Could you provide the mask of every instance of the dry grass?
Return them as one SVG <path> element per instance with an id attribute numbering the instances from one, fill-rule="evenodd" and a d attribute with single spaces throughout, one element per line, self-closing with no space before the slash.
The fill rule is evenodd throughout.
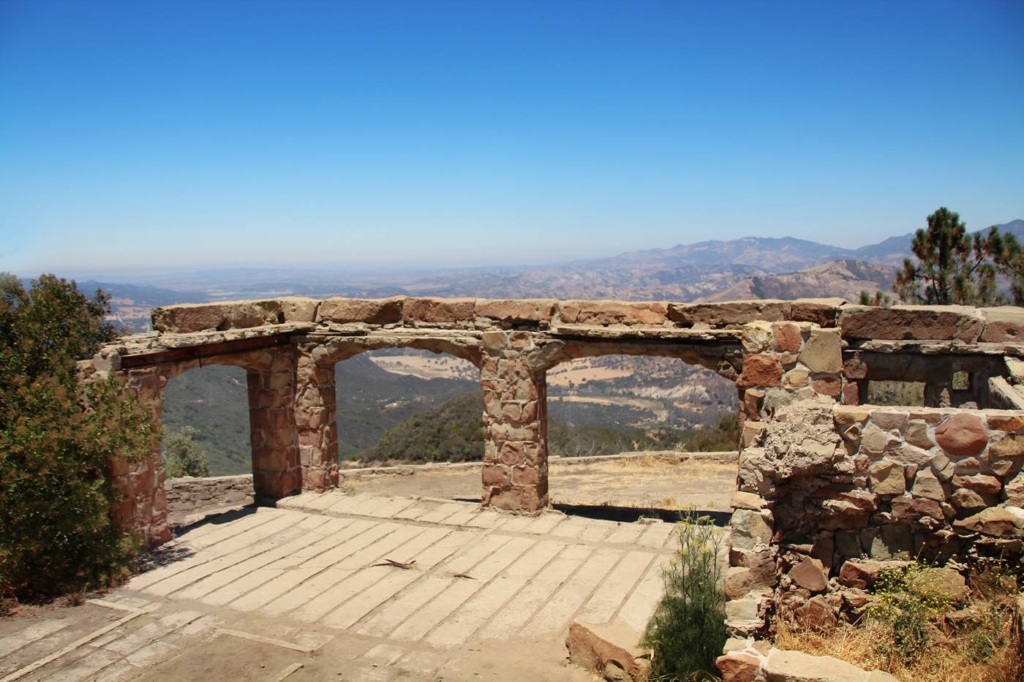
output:
<path id="1" fill-rule="evenodd" d="M 779 649 L 802 651 L 814 655 L 835 657 L 867 670 L 878 669 L 889 673 L 903 682 L 923 682 L 933 680 L 948 682 L 1024 682 L 1024 641 L 1020 632 L 1013 630 L 1013 610 L 1005 599 L 995 601 L 975 600 L 966 611 L 974 611 L 977 619 L 974 625 L 952 626 L 947 618 L 929 631 L 929 642 L 924 652 L 906 661 L 886 655 L 879 644 L 893 639 L 887 624 L 867 617 L 857 624 L 843 624 L 829 631 L 798 630 L 780 618 L 774 640 Z M 993 636 L 1003 642 L 993 643 Z"/>

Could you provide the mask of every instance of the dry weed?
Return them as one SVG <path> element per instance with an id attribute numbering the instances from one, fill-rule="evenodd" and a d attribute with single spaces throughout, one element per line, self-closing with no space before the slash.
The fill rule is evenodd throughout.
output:
<path id="1" fill-rule="evenodd" d="M 843 624 L 828 632 L 819 632 L 797 629 L 780 618 L 774 640 L 775 646 L 781 649 L 802 651 L 813 655 L 834 657 L 851 663 L 866 670 L 878 669 L 888 672 L 903 682 L 938 680 L 945 682 L 1024 682 L 1024 643 L 1013 629 L 1012 609 L 1008 609 L 1006 604 L 992 601 L 977 600 L 969 607 L 978 614 L 977 627 L 952 628 L 947 625 L 932 628 L 930 640 L 924 651 L 908 662 L 885 654 L 880 644 L 893 636 L 884 622 L 867 618 L 856 624 Z"/>

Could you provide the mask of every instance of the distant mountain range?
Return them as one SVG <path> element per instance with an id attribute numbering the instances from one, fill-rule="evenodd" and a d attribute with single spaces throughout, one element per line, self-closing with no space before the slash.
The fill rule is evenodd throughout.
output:
<path id="1" fill-rule="evenodd" d="M 837 296 L 856 301 L 860 291 L 889 291 L 896 269 L 911 254 L 912 233 L 855 249 L 847 249 L 801 239 L 749 237 L 730 241 L 711 240 L 668 248 L 633 251 L 606 258 L 582 260 L 553 266 L 456 269 L 404 275 L 397 273 L 305 273 L 300 271 L 245 269 L 178 275 L 173 285 L 153 286 L 90 281 L 80 283 L 85 291 L 101 287 L 113 295 L 116 317 L 131 330 L 146 328 L 149 307 L 187 302 L 274 297 L 286 295 L 366 297 L 411 296 L 518 298 L 529 297 L 690 301 L 774 297 Z M 1024 240 L 1024 220 L 1019 219 L 997 226 L 1001 231 L 1012 233 Z"/>

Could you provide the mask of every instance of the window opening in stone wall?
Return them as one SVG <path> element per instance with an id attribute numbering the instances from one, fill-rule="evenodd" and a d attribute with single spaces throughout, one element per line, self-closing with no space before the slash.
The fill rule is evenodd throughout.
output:
<path id="1" fill-rule="evenodd" d="M 882 406 L 925 406 L 925 382 L 910 382 L 890 380 L 869 380 L 867 388 L 867 404 Z"/>
<path id="2" fill-rule="evenodd" d="M 342 470 L 442 463 L 481 462 L 483 458 L 483 401 L 478 369 L 468 361 L 449 355 L 414 349 L 399 348 L 366 352 L 335 364 L 339 465 Z M 449 475 L 424 476 L 420 473 L 399 480 L 392 476 L 361 480 L 359 491 L 393 494 L 417 494 L 451 498 L 480 499 L 480 467 L 454 469 Z M 358 483 L 346 477 L 341 485 L 350 488 Z"/>
<path id="3" fill-rule="evenodd" d="M 952 377 L 952 389 L 956 391 L 966 391 L 971 389 L 971 378 L 969 373 L 965 371 L 954 371 Z"/>
<path id="4" fill-rule="evenodd" d="M 209 366 L 190 370 L 168 381 L 162 392 L 163 399 L 162 418 L 164 430 L 163 450 L 167 458 L 169 444 L 173 447 L 183 439 L 193 442 L 208 462 L 210 476 L 252 474 L 252 463 L 246 370 L 236 366 Z"/>
<path id="5" fill-rule="evenodd" d="M 680 510 L 692 505 L 702 510 L 726 511 L 737 473 L 735 455 L 728 455 L 717 461 L 689 460 L 681 453 L 704 451 L 736 452 L 738 436 L 738 404 L 735 384 L 702 367 L 689 365 L 676 358 L 616 355 L 580 359 L 560 364 L 547 372 L 549 454 L 565 461 L 553 460 L 549 476 L 550 494 L 554 504 L 646 508 L 653 510 Z M 641 453 L 633 456 L 579 464 L 579 457 Z"/>

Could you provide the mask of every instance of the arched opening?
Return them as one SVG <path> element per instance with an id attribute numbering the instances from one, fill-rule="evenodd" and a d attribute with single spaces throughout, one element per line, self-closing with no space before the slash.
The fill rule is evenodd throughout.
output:
<path id="1" fill-rule="evenodd" d="M 555 506 L 584 506 L 635 507 L 672 512 L 692 507 L 708 511 L 727 512 L 736 473 L 735 455 L 739 436 L 738 402 L 735 384 L 710 369 L 667 355 L 628 355 L 614 354 L 590 355 L 561 363 L 547 371 L 548 427 L 547 431 L 550 460 L 550 495 Z M 713 456 L 691 455 L 706 452 L 729 453 Z"/>
<path id="2" fill-rule="evenodd" d="M 252 469 L 246 370 L 242 367 L 214 365 L 192 369 L 169 379 L 163 390 L 162 421 L 164 429 L 163 446 L 164 459 L 177 457 L 175 450 L 184 455 L 190 444 L 196 448 L 208 465 L 207 476 L 218 476 L 250 474 Z M 178 473 L 178 469 L 165 465 L 169 478 Z"/>
<path id="3" fill-rule="evenodd" d="M 379 495 L 426 496 L 468 500 L 480 500 L 480 465 L 484 455 L 483 404 L 479 368 L 469 359 L 438 348 L 396 346 L 364 350 L 334 363 L 335 409 L 340 486 L 346 491 Z M 438 465 L 425 468 L 406 465 Z"/>
<path id="4" fill-rule="evenodd" d="M 479 370 L 468 361 L 449 355 L 408 348 L 391 348 L 364 352 L 335 364 L 336 406 L 339 463 L 343 469 L 372 465 L 419 464 L 442 462 L 480 461 L 483 451 L 481 425 L 482 400 L 479 383 Z M 446 443 L 438 440 L 444 434 L 454 438 Z M 471 433 L 462 427 L 468 420 L 472 425 Z"/>

